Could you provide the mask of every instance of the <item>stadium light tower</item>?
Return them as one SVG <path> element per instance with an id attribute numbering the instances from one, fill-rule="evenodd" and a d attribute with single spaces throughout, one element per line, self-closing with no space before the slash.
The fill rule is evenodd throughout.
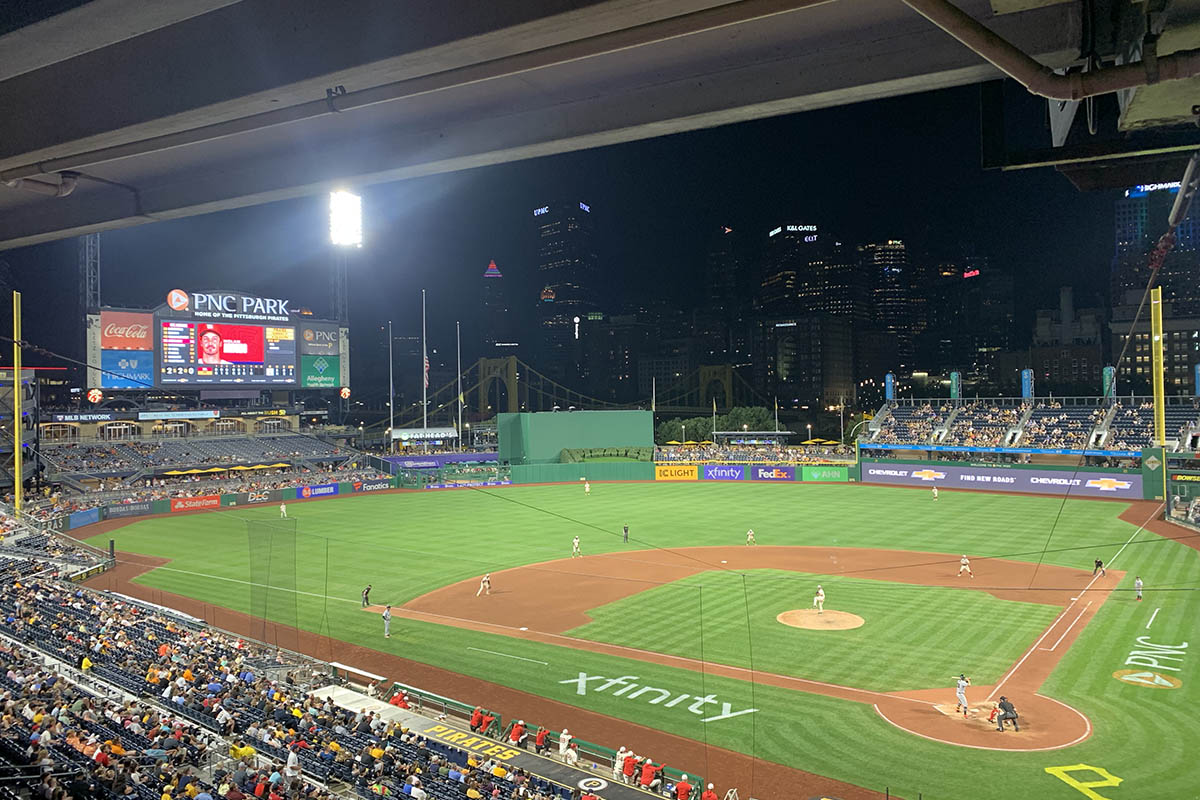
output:
<path id="1" fill-rule="evenodd" d="M 360 196 L 345 190 L 338 190 L 330 193 L 329 210 L 330 241 L 335 251 L 334 268 L 332 278 L 332 295 L 334 316 L 343 327 L 348 325 L 348 279 L 347 258 L 348 250 L 352 248 L 357 249 L 362 247 L 362 201 Z"/>

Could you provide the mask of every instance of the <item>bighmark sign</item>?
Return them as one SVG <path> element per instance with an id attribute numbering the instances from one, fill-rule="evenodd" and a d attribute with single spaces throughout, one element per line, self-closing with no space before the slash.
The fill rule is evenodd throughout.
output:
<path id="1" fill-rule="evenodd" d="M 756 707 L 734 711 L 730 702 L 719 702 L 713 693 L 701 696 L 674 692 L 670 690 L 649 686 L 640 686 L 636 683 L 638 676 L 627 675 L 610 678 L 580 671 L 577 677 L 560 680 L 560 684 L 574 684 L 576 695 L 587 696 L 589 689 L 594 693 L 599 693 L 614 689 L 610 694 L 630 700 L 641 699 L 649 704 L 669 708 L 680 708 L 697 715 L 702 715 L 719 709 L 719 713 L 703 716 L 699 721 L 705 723 L 728 719 L 757 712 Z M 707 706 L 716 706 L 709 710 Z"/>

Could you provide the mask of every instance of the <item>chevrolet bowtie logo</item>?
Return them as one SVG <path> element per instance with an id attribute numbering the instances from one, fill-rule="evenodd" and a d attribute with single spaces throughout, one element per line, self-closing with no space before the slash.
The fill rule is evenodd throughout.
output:
<path id="1" fill-rule="evenodd" d="M 924 469 L 922 470 L 912 472 L 912 476 L 920 479 L 924 481 L 933 481 L 943 479 L 946 477 L 945 473 L 940 472 L 930 469 Z"/>
<path id="2" fill-rule="evenodd" d="M 1102 491 L 1115 491 L 1119 489 L 1129 489 L 1132 484 L 1127 481 L 1123 481 L 1110 478 L 1104 478 L 1100 479 L 1092 479 L 1087 481 L 1086 486 L 1090 488 L 1096 488 Z"/>

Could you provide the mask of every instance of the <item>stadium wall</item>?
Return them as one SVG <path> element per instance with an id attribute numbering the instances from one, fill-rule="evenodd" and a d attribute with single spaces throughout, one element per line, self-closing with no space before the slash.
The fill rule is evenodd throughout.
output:
<path id="1" fill-rule="evenodd" d="M 533 464 L 513 465 L 511 469 L 511 481 L 517 484 L 566 482 L 579 481 L 586 478 L 590 481 L 647 481 L 655 479 L 654 464 L 647 462 L 575 462 L 567 463 Z"/>
<path id="2" fill-rule="evenodd" d="M 1142 469 L 1131 469 L 1090 467 L 1080 470 L 1023 464 L 973 464 L 969 462 L 906 460 L 885 460 L 863 459 L 860 466 L 862 483 L 1014 492 L 1132 500 L 1151 499 L 1161 493 L 1161 489 L 1144 480 Z"/>
<path id="3" fill-rule="evenodd" d="M 513 465 L 558 463 L 563 449 L 653 447 L 653 413 L 649 411 L 623 411 L 580 411 L 570 412 L 500 413 L 497 418 L 500 461 Z"/>

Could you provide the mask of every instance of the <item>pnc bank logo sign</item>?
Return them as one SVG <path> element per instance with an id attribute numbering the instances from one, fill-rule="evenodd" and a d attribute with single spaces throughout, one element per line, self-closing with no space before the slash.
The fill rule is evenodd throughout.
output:
<path id="1" fill-rule="evenodd" d="M 167 303 L 170 308 L 175 311 L 187 311 L 190 305 L 190 296 L 186 291 L 179 289 L 174 289 L 169 292 L 167 296 Z"/>
<path id="2" fill-rule="evenodd" d="M 945 479 L 946 473 L 937 471 L 930 469 L 923 469 L 921 470 L 913 471 L 911 476 L 926 482 L 931 482 Z"/>

